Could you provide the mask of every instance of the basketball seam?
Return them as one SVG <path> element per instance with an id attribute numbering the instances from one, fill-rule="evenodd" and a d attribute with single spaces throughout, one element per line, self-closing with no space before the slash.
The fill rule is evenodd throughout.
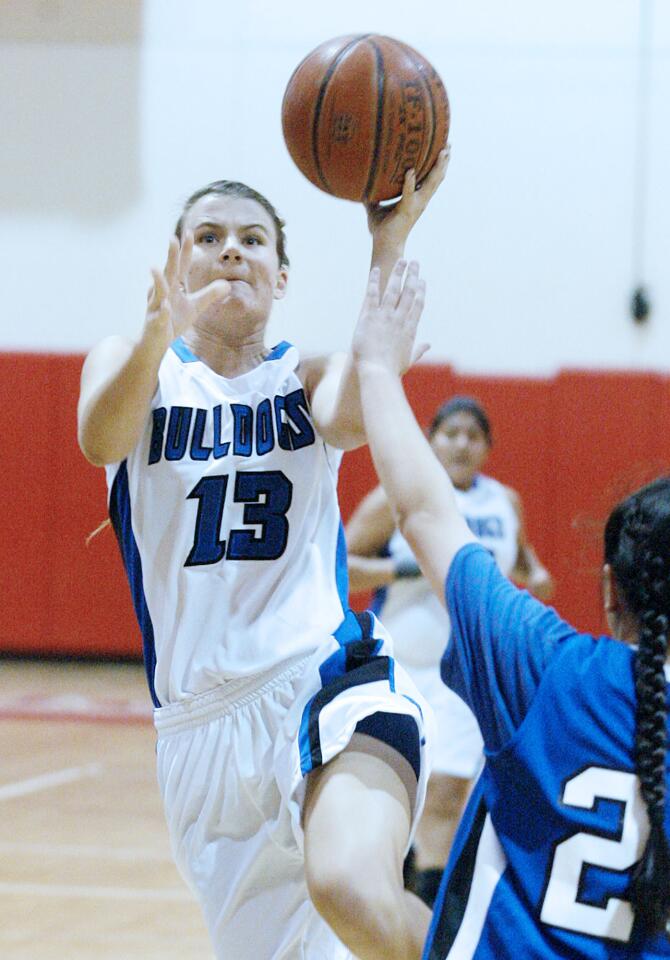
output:
<path id="1" fill-rule="evenodd" d="M 431 134 L 428 149 L 425 153 L 422 163 L 416 167 L 423 166 L 430 157 L 432 153 L 437 127 L 437 112 L 432 90 L 431 86 L 424 75 L 423 64 L 417 62 L 413 56 L 412 58 L 414 65 L 423 85 L 427 91 L 430 102 L 432 123 Z M 418 168 L 416 171 L 417 182 L 422 182 Z M 425 176 L 430 171 L 426 171 Z"/>
<path id="2" fill-rule="evenodd" d="M 383 113 L 385 88 L 384 67 L 384 58 L 381 50 L 374 40 L 370 39 L 370 43 L 375 52 L 377 67 L 377 108 L 375 132 L 375 138 L 371 168 L 362 199 L 367 202 L 375 186 L 379 170 L 379 151 L 383 129 Z"/>
<path id="3" fill-rule="evenodd" d="M 335 71 L 346 54 L 359 42 L 367 38 L 370 34 L 358 35 L 348 43 L 335 56 L 324 76 L 319 89 L 312 125 L 312 136 L 311 140 L 312 154 L 316 170 L 324 188 L 328 192 L 333 192 L 323 172 L 319 156 L 318 145 L 319 140 L 318 135 L 322 107 L 328 85 Z"/>

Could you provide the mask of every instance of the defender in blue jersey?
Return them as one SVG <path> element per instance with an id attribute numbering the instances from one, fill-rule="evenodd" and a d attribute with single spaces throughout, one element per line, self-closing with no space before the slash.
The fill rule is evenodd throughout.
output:
<path id="1" fill-rule="evenodd" d="M 441 682 L 439 666 L 450 627 L 446 609 L 421 573 L 409 546 L 396 527 L 392 511 L 383 488 L 378 486 L 356 508 L 345 528 L 349 557 L 350 590 L 376 588 L 373 609 L 392 634 L 396 661 L 401 663 L 435 713 L 437 732 L 425 809 L 416 834 L 414 867 L 408 869 L 407 883 L 432 909 L 461 816 L 483 762 L 483 742 L 476 718 L 460 697 Z M 550 597 L 553 587 L 551 576 L 541 563 L 526 534 L 521 500 L 517 492 L 482 472 L 493 443 L 491 424 L 483 406 L 472 397 L 456 395 L 438 407 L 427 433 L 431 448 L 451 479 L 457 503 L 470 529 L 493 556 L 500 571 L 544 601 Z"/>
<path id="2" fill-rule="evenodd" d="M 670 958 L 670 818 L 666 797 L 668 782 L 668 644 L 670 637 L 670 478 L 660 479 L 633 494 L 611 513 L 604 536 L 603 598 L 611 637 L 580 635 L 553 611 L 506 581 L 492 558 L 473 538 L 457 506 L 451 484 L 420 431 L 404 395 L 398 373 L 412 347 L 419 311 L 395 311 L 404 265 L 399 264 L 382 299 L 374 272 L 354 342 L 367 434 L 377 470 L 405 535 L 436 593 L 445 601 L 452 623 L 451 639 L 441 666 L 442 677 L 475 712 L 485 743 L 485 766 L 466 810 L 442 883 L 424 953 L 425 960 L 504 960 L 508 958 Z"/>

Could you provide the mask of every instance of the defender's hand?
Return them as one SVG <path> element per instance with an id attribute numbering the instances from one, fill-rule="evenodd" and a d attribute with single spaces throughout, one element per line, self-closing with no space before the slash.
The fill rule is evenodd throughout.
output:
<path id="1" fill-rule="evenodd" d="M 373 363 L 384 367 L 401 376 L 428 349 L 425 344 L 416 349 L 414 344 L 417 326 L 423 309 L 425 297 L 425 282 L 419 276 L 419 264 L 413 260 L 407 268 L 406 260 L 399 260 L 395 266 L 383 296 L 380 290 L 380 270 L 375 267 L 371 271 L 365 298 L 352 342 L 352 352 L 355 363 Z"/>

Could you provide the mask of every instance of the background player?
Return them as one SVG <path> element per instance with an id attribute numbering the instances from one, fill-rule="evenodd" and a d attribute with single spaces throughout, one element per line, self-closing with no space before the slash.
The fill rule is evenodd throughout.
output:
<path id="1" fill-rule="evenodd" d="M 396 528 L 392 509 L 382 486 L 367 495 L 352 515 L 346 527 L 351 592 L 376 589 L 373 608 L 393 636 L 395 654 L 435 711 L 438 732 L 433 752 L 433 765 L 425 807 L 415 840 L 417 875 L 407 879 L 424 901 L 432 906 L 471 782 L 482 764 L 482 740 L 475 717 L 462 700 L 442 683 L 438 669 L 449 627 L 447 613 L 421 572 L 405 538 Z M 492 553 L 502 573 L 515 579 L 542 599 L 548 599 L 553 589 L 551 577 L 539 560 L 526 535 L 521 500 L 515 491 L 482 472 L 492 445 L 491 425 L 485 409 L 472 397 L 454 396 L 438 408 L 428 431 L 430 446 L 452 481 L 457 503 L 471 530 Z"/>
<path id="2" fill-rule="evenodd" d="M 164 271 L 154 271 L 144 329 L 136 342 L 110 337 L 94 348 L 84 364 L 79 412 L 81 449 L 93 463 L 106 465 L 111 515 L 124 558 L 143 635 L 148 679 L 156 710 L 158 772 L 175 858 L 200 900 L 219 958 L 348 957 L 322 917 L 359 958 L 418 958 L 430 917 L 423 904 L 402 889 L 402 862 L 414 816 L 421 807 L 426 775 L 422 712 L 414 687 L 392 668 L 384 633 L 371 614 L 357 618 L 347 611 L 346 561 L 335 488 L 341 451 L 364 441 L 355 373 L 347 356 L 299 359 L 297 350 L 285 341 L 270 349 L 264 341 L 272 303 L 284 295 L 289 275 L 282 221 L 266 198 L 243 184 L 220 180 L 192 194 L 177 225 Z M 385 276 L 445 172 L 446 152 L 418 191 L 410 172 L 399 204 L 372 217 L 373 259 Z"/>
<path id="3" fill-rule="evenodd" d="M 638 491 L 613 509 L 604 536 L 603 597 L 611 638 L 579 634 L 554 612 L 504 578 L 489 553 L 477 542 L 458 508 L 451 483 L 417 425 L 397 376 L 411 351 L 419 310 L 396 308 L 408 298 L 401 290 L 402 262 L 380 302 L 378 279 L 373 272 L 354 342 L 365 422 L 374 462 L 402 530 L 438 595 L 445 596 L 453 632 L 442 663 L 442 677 L 470 705 L 480 724 L 486 747 L 486 762 L 459 830 L 441 888 L 424 956 L 432 958 L 517 958 L 670 956 L 670 867 L 667 746 L 668 646 L 670 635 L 670 478 L 663 478 Z"/>

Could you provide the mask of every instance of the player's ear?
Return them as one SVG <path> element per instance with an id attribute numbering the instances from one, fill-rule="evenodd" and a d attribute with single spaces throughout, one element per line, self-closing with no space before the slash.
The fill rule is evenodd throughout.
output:
<path id="1" fill-rule="evenodd" d="M 288 270 L 285 268 L 281 268 L 278 273 L 275 285 L 274 298 L 278 300 L 284 297 L 288 281 Z"/>
<path id="2" fill-rule="evenodd" d="M 620 608 L 620 602 L 618 589 L 612 568 L 607 562 L 603 567 L 602 572 L 602 588 L 603 608 L 606 615 L 616 614 Z"/>

